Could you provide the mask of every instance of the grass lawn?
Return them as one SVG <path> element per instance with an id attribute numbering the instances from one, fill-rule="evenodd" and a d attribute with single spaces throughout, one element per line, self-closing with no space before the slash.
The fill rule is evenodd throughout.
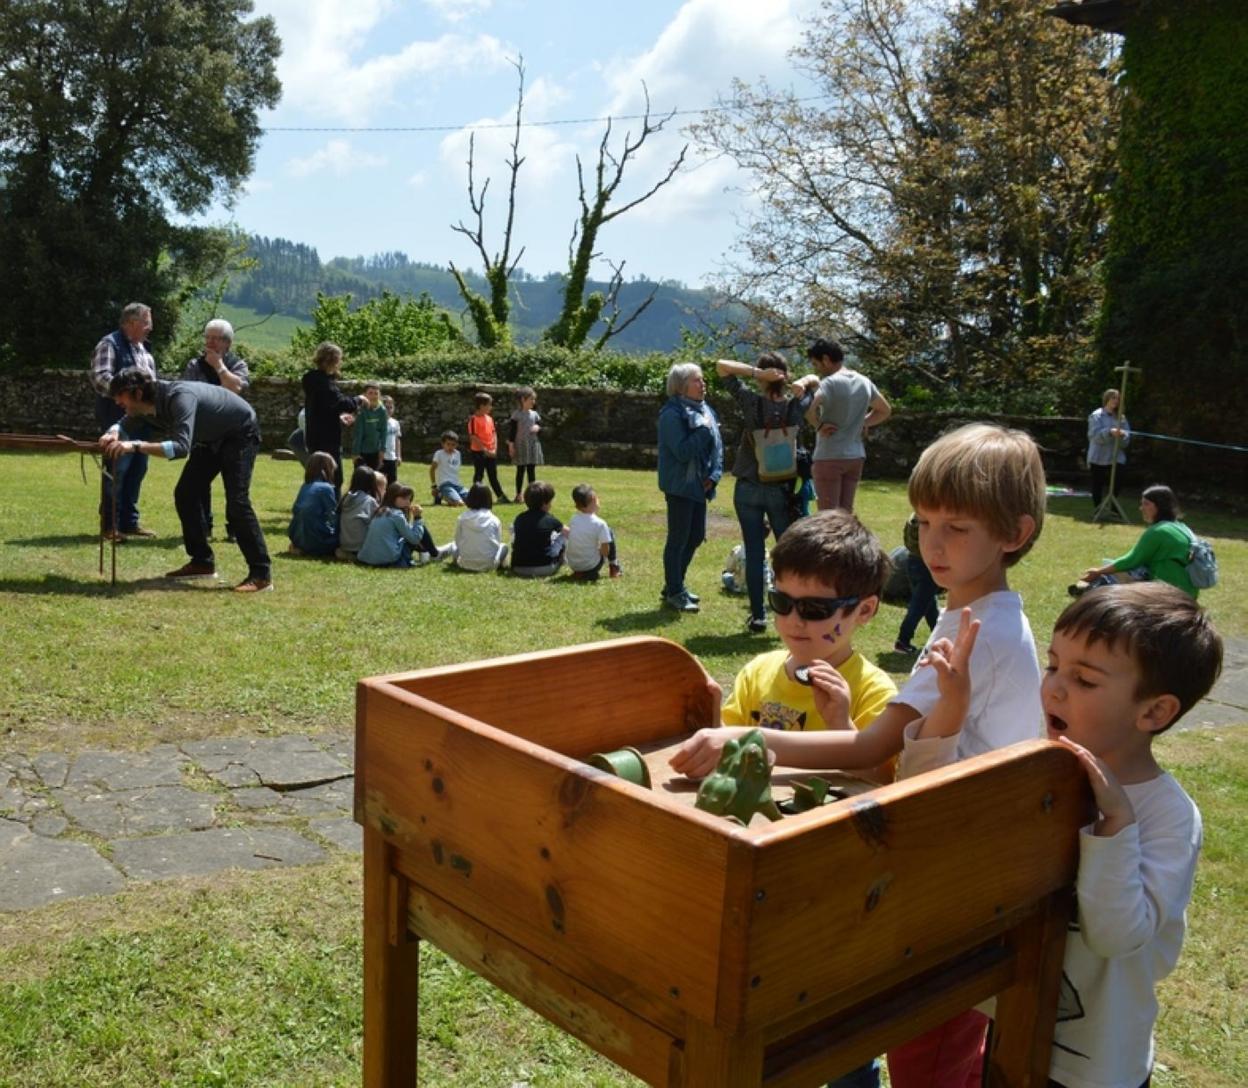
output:
<path id="1" fill-rule="evenodd" d="M 301 475 L 298 464 L 260 461 L 253 495 L 274 556 L 276 592 L 246 599 L 208 586 L 169 585 L 158 576 L 184 560 L 170 497 L 179 466 L 153 461 L 144 489 L 144 519 L 161 536 L 119 548 L 116 591 L 97 575 L 94 466 L 69 455 L 0 454 L 0 625 L 9 682 L 0 689 L 0 752 L 126 747 L 230 734 L 341 731 L 353 722 L 354 683 L 360 676 L 633 634 L 658 634 L 683 642 L 725 683 L 750 656 L 778 642 L 744 633 L 745 601 L 718 593 L 719 571 L 737 535 L 729 488 L 713 508 L 709 540 L 696 557 L 689 584 L 704 597 L 702 614 L 681 618 L 658 609 L 664 517 L 652 473 L 551 468 L 556 515 L 569 516 L 571 485 L 592 478 L 620 542 L 625 578 L 586 586 L 561 579 L 538 583 L 431 568 L 395 573 L 286 557 L 284 527 Z M 0 919 L 0 1085 L 345 1085 L 359 1082 L 360 972 L 358 859 L 340 858 L 327 866 L 140 886 L 108 899 L 76 901 Z M 1241 860 L 1248 849 L 1248 729 L 1168 734 L 1158 750 L 1203 807 L 1207 835 L 1185 956 L 1164 989 L 1157 1085 L 1214 1088 L 1248 1083 L 1242 926 L 1248 890 Z M 434 1085 L 624 1085 L 632 1081 L 428 948 L 422 973 L 422 1082 Z M 1085 566 L 1128 549 L 1142 527 L 1090 525 L 1088 499 L 1054 499 L 1040 542 L 1013 574 L 1041 646 L 1065 600 L 1065 586 Z M 1192 525 L 1216 544 L 1223 581 L 1205 600 L 1224 634 L 1248 636 L 1248 544 L 1229 516 L 1199 508 L 1189 512 Z M 860 492 L 859 513 L 892 548 L 908 511 L 903 484 L 868 481 Z M 887 605 L 856 643 L 868 656 L 899 675 L 910 663 L 890 650 L 902 612 Z M 238 548 L 222 544 L 217 555 L 224 586 L 246 574 Z M 454 511 L 428 505 L 425 517 L 439 543 L 451 539 Z"/>

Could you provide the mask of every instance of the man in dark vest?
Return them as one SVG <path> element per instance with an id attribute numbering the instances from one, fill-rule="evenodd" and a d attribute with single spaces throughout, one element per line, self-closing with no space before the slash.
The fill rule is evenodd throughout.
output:
<path id="1" fill-rule="evenodd" d="M 101 428 L 107 428 L 119 420 L 122 414 L 109 394 L 110 380 L 124 369 L 136 368 L 154 379 L 157 367 L 146 343 L 152 329 L 151 309 L 146 305 L 136 302 L 123 307 L 120 318 L 120 328 L 102 339 L 95 347 L 91 360 L 90 379 L 96 393 L 96 421 Z M 136 454 L 119 457 L 113 464 L 110 474 L 102 478 L 101 509 L 101 531 L 109 539 L 118 541 L 133 537 L 153 537 L 154 533 L 140 525 L 138 503 L 141 485 L 148 468 L 147 455 Z"/>
<path id="2" fill-rule="evenodd" d="M 203 333 L 204 351 L 188 362 L 182 374 L 183 381 L 198 381 L 220 386 L 241 395 L 249 383 L 249 368 L 246 361 L 232 351 L 234 332 L 232 325 L 224 319 L 213 319 L 206 324 Z M 208 534 L 211 538 L 214 523 L 210 490 L 205 495 L 204 515 Z M 194 461 L 205 456 L 211 456 L 211 451 L 198 447 L 192 449 L 189 460 Z M 235 536 L 232 525 L 226 520 L 226 542 L 234 542 Z"/>
<path id="3" fill-rule="evenodd" d="M 255 410 L 238 395 L 222 387 L 198 382 L 170 382 L 154 380 L 136 367 L 117 374 L 109 389 L 124 417 L 99 439 L 106 456 L 114 460 L 129 454 L 157 454 L 171 460 L 189 456 L 194 449 L 198 454 L 188 459 L 173 494 L 189 562 L 165 576 L 180 579 L 216 577 L 215 557 L 209 541 L 204 516 L 204 498 L 217 474 L 222 476 L 226 495 L 226 516 L 248 565 L 248 577 L 234 587 L 236 592 L 251 593 L 272 589 L 270 557 L 248 493 L 261 438 Z M 160 441 L 135 440 L 129 436 L 146 432 L 165 437 Z"/>

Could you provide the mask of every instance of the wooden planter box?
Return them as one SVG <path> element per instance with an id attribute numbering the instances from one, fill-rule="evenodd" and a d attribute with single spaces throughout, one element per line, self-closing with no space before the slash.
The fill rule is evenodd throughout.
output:
<path id="1" fill-rule="evenodd" d="M 1045 1084 L 1080 827 L 1089 817 L 1090 792 L 1072 753 L 1043 740 L 1022 744 L 772 824 L 757 820 L 745 829 L 692 808 L 693 789 L 665 772 L 666 754 L 711 715 L 708 677 L 696 659 L 674 642 L 633 638 L 363 680 L 358 684 L 355 817 L 365 828 L 365 1085 L 416 1084 L 418 940 L 427 939 L 652 1086 L 816 1086 L 994 994 L 998 995 L 990 1083 L 1015 1088 Z M 646 751 L 656 788 L 646 791 L 586 765 L 584 756 L 630 745 Z"/>

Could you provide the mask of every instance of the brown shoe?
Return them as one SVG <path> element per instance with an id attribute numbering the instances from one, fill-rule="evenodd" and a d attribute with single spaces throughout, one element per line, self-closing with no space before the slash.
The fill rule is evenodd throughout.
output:
<path id="1" fill-rule="evenodd" d="M 273 590 L 273 583 L 271 579 L 266 579 L 250 577 L 234 587 L 234 592 L 243 593 L 255 593 Z"/>
<path id="2" fill-rule="evenodd" d="M 127 538 L 125 534 L 115 530 L 102 530 L 101 535 L 105 541 L 117 543 L 124 543 Z"/>
<path id="3" fill-rule="evenodd" d="M 192 561 L 175 570 L 167 572 L 165 577 L 172 579 L 208 578 L 217 578 L 215 566 L 211 564 L 197 563 Z"/>
<path id="4" fill-rule="evenodd" d="M 122 531 L 122 536 L 128 538 L 154 538 L 158 535 L 153 531 L 141 526 L 136 526 L 135 528 Z"/>

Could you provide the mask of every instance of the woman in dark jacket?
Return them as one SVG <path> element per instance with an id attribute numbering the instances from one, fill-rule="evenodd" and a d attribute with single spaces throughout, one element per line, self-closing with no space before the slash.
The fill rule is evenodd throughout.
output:
<path id="1" fill-rule="evenodd" d="M 665 605 L 681 612 L 697 612 L 699 598 L 685 586 L 685 575 L 697 548 L 705 539 L 708 500 L 712 499 L 723 468 L 723 452 L 717 416 L 705 400 L 706 386 L 700 366 L 682 362 L 671 367 L 667 379 L 668 399 L 661 409 L 658 421 L 658 483 L 665 496 L 667 511 L 667 536 L 663 555 L 665 584 L 661 594 Z"/>
<path id="2" fill-rule="evenodd" d="M 342 427 L 353 423 L 358 400 L 342 393 L 335 380 L 342 364 L 342 349 L 332 342 L 323 342 L 317 347 L 314 359 L 314 368 L 303 375 L 302 382 L 305 398 L 305 440 L 308 453 L 324 452 L 333 457 L 337 466 L 334 481 L 335 487 L 340 487 L 343 479 L 342 466 Z"/>

